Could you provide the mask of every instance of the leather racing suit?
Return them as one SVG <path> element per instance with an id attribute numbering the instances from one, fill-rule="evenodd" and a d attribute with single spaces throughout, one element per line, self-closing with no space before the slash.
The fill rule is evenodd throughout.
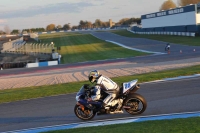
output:
<path id="1" fill-rule="evenodd" d="M 94 92 L 92 93 L 94 93 L 91 97 L 93 101 L 99 100 L 101 96 L 101 90 L 108 94 L 104 100 L 103 99 L 104 106 L 114 106 L 118 101 L 119 100 L 114 100 L 119 92 L 119 86 L 109 78 L 104 76 L 100 75 L 100 77 L 98 77 L 96 84 L 94 87 Z"/>

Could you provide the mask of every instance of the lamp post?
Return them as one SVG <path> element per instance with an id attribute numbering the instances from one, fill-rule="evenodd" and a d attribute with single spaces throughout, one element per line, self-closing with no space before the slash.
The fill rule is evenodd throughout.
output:
<path id="1" fill-rule="evenodd" d="M 54 49 L 54 44 L 55 43 L 51 42 L 51 46 L 52 52 Z"/>

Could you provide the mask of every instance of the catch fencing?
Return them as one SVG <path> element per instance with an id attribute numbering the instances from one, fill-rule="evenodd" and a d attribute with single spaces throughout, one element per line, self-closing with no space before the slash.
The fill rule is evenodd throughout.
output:
<path id="1" fill-rule="evenodd" d="M 52 53 L 52 49 L 54 49 L 54 45 L 53 43 L 49 44 L 35 43 L 26 43 L 25 41 L 21 41 L 21 37 L 20 39 L 18 39 L 14 41 L 10 41 L 6 43 L 3 44 L 3 50 L 2 48 L 1 53 L 7 53 L 24 54 L 34 55 L 41 54 L 50 54 Z"/>

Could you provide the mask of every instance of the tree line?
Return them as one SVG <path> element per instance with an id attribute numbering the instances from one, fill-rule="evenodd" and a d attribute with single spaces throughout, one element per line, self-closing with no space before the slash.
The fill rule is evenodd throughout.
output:
<path id="1" fill-rule="evenodd" d="M 78 29 L 95 28 L 105 28 L 110 27 L 110 22 L 108 21 L 105 22 L 100 20 L 101 19 L 96 19 L 94 23 L 91 22 L 86 20 L 87 21 L 80 20 L 79 24 L 74 26 L 70 26 L 72 25 L 69 23 L 64 24 L 63 26 L 59 25 L 51 24 L 47 25 L 46 28 L 38 28 L 24 29 L 21 31 L 17 29 L 12 30 L 11 34 L 18 34 L 22 32 L 23 33 L 27 33 L 40 32 L 53 31 L 70 30 Z M 120 22 L 115 23 L 115 26 L 126 25 L 130 25 L 134 23 L 135 25 L 135 23 L 140 24 L 141 22 L 141 18 L 124 18 L 120 20 L 118 21 Z M 0 33 L 1 35 L 1 31 Z"/>
<path id="2" fill-rule="evenodd" d="M 176 5 L 172 0 L 168 0 L 164 2 L 163 3 L 160 8 L 159 11 L 166 10 L 168 10 L 172 8 L 176 8 L 181 6 L 185 6 L 191 4 L 196 4 L 200 2 L 200 0 L 178 0 L 178 2 Z"/>

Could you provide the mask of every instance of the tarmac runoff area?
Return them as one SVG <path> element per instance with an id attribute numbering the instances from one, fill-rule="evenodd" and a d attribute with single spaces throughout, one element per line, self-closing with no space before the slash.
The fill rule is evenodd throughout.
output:
<path id="1" fill-rule="evenodd" d="M 170 114 L 154 115 L 142 117 L 132 117 L 117 119 L 113 119 L 97 121 L 86 122 L 78 123 L 66 124 L 62 125 L 58 125 L 43 127 L 33 128 L 29 129 L 19 130 L 4 132 L 2 133 L 35 133 L 51 131 L 60 130 L 72 129 L 77 128 L 86 127 L 103 126 L 107 125 L 120 124 L 136 122 L 150 121 L 159 120 L 167 120 L 181 118 L 199 117 L 200 117 L 200 112 L 186 112 L 184 113 L 178 113 Z"/>

